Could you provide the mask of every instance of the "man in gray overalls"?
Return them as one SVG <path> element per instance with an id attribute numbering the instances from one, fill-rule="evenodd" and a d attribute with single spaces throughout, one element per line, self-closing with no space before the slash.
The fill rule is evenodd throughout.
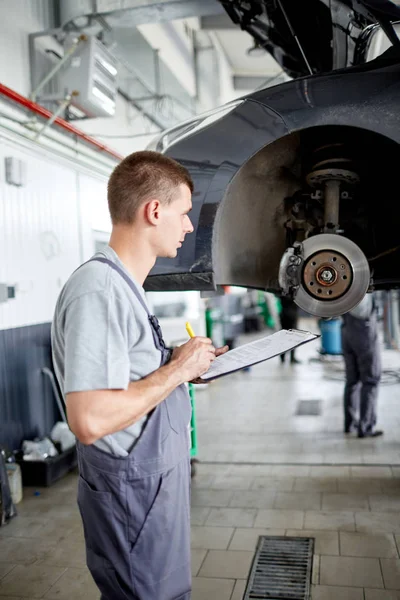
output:
<path id="1" fill-rule="evenodd" d="M 190 486 L 189 427 L 191 408 L 185 382 L 197 379 L 208 370 L 211 361 L 226 349 L 214 349 L 209 338 L 195 337 L 172 352 L 165 347 L 157 319 L 149 313 L 142 285 L 158 257 L 175 257 L 187 233 L 194 231 L 189 216 L 193 184 L 186 169 L 171 159 L 155 152 L 137 152 L 124 159 L 113 171 L 108 184 L 108 203 L 113 226 L 109 245 L 73 273 L 65 285 L 58 299 L 52 326 L 53 361 L 58 380 L 65 396 L 69 424 L 77 439 L 79 473 L 78 502 L 83 522 L 87 554 L 87 564 L 104 600 L 189 600 L 191 592 L 190 543 Z"/>
<path id="2" fill-rule="evenodd" d="M 378 387 L 381 375 L 381 360 L 380 356 L 376 313 L 374 309 L 373 298 L 371 294 L 367 294 L 357 307 L 343 316 L 342 333 L 342 349 L 345 362 L 346 378 L 344 401 L 345 433 L 350 433 L 357 430 L 359 438 L 381 436 L 383 432 L 375 429 L 377 417 L 376 410 Z"/>

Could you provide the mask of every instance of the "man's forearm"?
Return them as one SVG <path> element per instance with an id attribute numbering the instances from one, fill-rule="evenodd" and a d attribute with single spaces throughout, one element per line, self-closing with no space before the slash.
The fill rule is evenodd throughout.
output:
<path id="1" fill-rule="evenodd" d="M 130 383 L 127 390 L 99 390 L 83 392 L 73 392 L 67 395 L 67 411 L 70 428 L 80 441 L 85 444 L 91 444 L 105 436 L 127 428 L 147 414 L 161 402 L 177 387 L 183 382 L 180 371 L 175 364 L 170 362 L 143 379 Z"/>

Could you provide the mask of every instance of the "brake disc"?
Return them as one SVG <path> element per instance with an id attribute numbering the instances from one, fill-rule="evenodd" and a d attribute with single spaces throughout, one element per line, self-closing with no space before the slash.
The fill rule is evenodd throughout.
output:
<path id="1" fill-rule="evenodd" d="M 316 316 L 328 318 L 342 315 L 358 305 L 367 292 L 370 282 L 370 271 L 367 259 L 359 247 L 347 238 L 332 234 L 321 234 L 309 238 L 302 243 L 303 261 L 299 287 L 294 300 L 297 305 L 305 311 Z"/>

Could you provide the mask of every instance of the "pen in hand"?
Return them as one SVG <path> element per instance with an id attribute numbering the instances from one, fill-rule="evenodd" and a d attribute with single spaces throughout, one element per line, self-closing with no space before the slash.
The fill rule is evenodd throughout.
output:
<path id="1" fill-rule="evenodd" d="M 217 357 L 225 353 L 229 350 L 229 346 L 225 345 L 224 347 L 218 348 L 215 349 L 215 356 Z M 190 337 L 191 338 L 195 337 L 195 334 L 189 322 L 186 322 L 185 326 L 187 332 Z"/>
<path id="2" fill-rule="evenodd" d="M 185 327 L 187 332 L 190 337 L 191 338 L 195 337 L 195 334 L 189 322 L 186 322 Z"/>

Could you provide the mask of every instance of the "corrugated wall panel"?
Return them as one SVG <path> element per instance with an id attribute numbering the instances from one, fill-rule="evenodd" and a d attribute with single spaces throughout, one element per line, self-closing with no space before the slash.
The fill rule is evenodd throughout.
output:
<path id="1" fill-rule="evenodd" d="M 79 179 L 80 214 L 82 239 L 82 260 L 88 260 L 93 254 L 95 250 L 94 245 L 93 231 L 107 232 L 111 232 L 111 221 L 109 215 L 107 200 L 107 182 L 103 180 L 81 173 Z M 105 235 L 106 240 L 109 237 Z"/>
<path id="2" fill-rule="evenodd" d="M 42 437 L 49 434 L 54 424 L 60 417 L 49 380 L 41 373 L 44 367 L 51 368 L 50 323 L 12 329 L 0 330 L 0 446 L 5 446 L 10 449 L 19 449 L 23 439 L 32 439 L 36 437 Z"/>
<path id="3" fill-rule="evenodd" d="M 45 155 L 38 154 L 2 140 L 0 151 L 0 281 L 16 288 L 16 297 L 0 304 L 0 444 L 13 449 L 19 448 L 22 440 L 50 434 L 51 428 L 60 417 L 49 380 L 41 373 L 44 367 L 51 368 L 50 326 L 56 301 L 62 286 L 73 270 L 93 253 L 93 217 L 99 213 L 97 203 L 102 206 L 103 215 L 106 204 L 106 181 L 80 171 L 78 167 L 53 161 Z M 23 160 L 26 172 L 26 182 L 21 188 L 6 183 L 4 157 Z"/>
<path id="4" fill-rule="evenodd" d="M 0 204 L 2 215 L 2 235 L 0 239 L 0 281 L 16 287 L 16 298 L 0 305 L 0 329 L 22 326 L 45 322 L 51 319 L 55 301 L 63 284 L 70 273 L 80 263 L 80 247 L 77 202 L 77 174 L 74 170 L 22 152 L 15 148 L 3 146 L 0 151 L 0 162 L 7 156 L 22 160 L 26 170 L 26 184 L 19 188 L 6 183 L 3 177 L 0 183 Z"/>

